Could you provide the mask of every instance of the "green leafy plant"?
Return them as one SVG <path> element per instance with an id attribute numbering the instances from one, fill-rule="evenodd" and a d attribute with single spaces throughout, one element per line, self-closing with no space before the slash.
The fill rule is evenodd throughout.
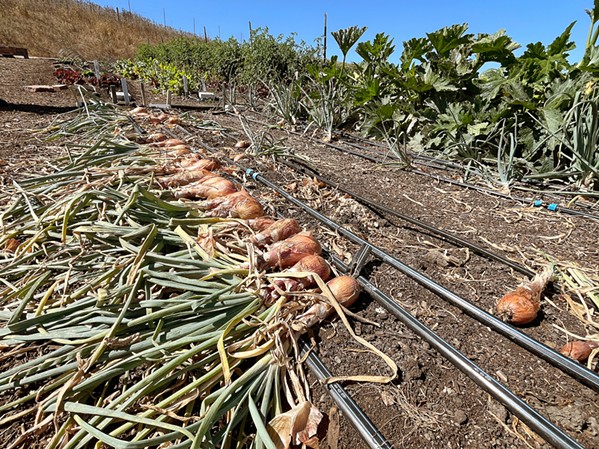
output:
<path id="1" fill-rule="evenodd" d="M 352 26 L 347 28 L 338 30 L 331 33 L 339 47 L 343 56 L 342 65 L 344 69 L 347 55 L 351 49 L 363 35 L 367 29 L 367 27 L 362 27 Z"/>

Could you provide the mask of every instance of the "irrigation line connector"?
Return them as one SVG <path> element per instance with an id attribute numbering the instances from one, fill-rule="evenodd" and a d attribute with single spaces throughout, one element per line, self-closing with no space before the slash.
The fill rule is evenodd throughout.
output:
<path id="1" fill-rule="evenodd" d="M 364 243 L 357 252 L 353 259 L 351 270 L 352 276 L 355 277 L 359 276 L 371 253 L 371 245 Z"/>
<path id="2" fill-rule="evenodd" d="M 257 180 L 257 176 L 260 174 L 253 169 L 251 168 L 247 168 L 245 172 L 247 176 L 250 176 L 255 181 Z"/>

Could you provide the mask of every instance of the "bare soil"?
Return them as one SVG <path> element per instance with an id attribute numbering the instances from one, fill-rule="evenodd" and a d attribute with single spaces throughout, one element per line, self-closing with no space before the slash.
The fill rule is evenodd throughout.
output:
<path id="1" fill-rule="evenodd" d="M 561 263 L 573 263 L 590 270 L 599 271 L 598 221 L 549 212 L 529 205 L 453 186 L 401 169 L 378 165 L 278 129 L 266 129 L 252 124 L 253 131 L 268 132 L 306 159 L 320 174 L 372 200 L 470 240 L 538 271 L 551 257 Z M 395 448 L 535 448 L 550 447 L 515 416 L 364 293 L 350 320 L 355 332 L 391 357 L 399 367 L 399 377 L 391 384 L 345 383 L 346 389 Z M 362 274 L 412 314 L 585 447 L 599 448 L 599 410 L 597 393 L 485 327 L 387 265 L 370 260 Z M 493 311 L 498 299 L 526 279 L 506 267 L 449 244 L 398 219 L 378 213 L 337 192 L 266 158 L 245 159 L 240 162 L 251 166 L 310 205 L 484 310 Z M 0 184 L 44 167 L 50 169 L 51 159 L 64 150 L 58 145 L 45 142 L 26 130 L 48 126 L 60 113 L 74 105 L 75 99 L 70 92 L 34 94 L 23 91 L 26 84 L 53 84 L 50 60 L 0 60 L 0 98 L 9 104 L 0 105 L 0 161 Z M 363 351 L 338 319 L 331 319 L 313 333 L 319 355 L 335 375 L 390 374 L 388 369 L 378 357 Z M 542 317 L 522 330 L 548 346 L 558 348 L 571 338 L 567 333 L 582 336 L 598 332 L 571 314 L 560 285 L 554 285 L 544 296 Z M 277 195 L 246 178 L 245 185 L 274 212 L 297 219 L 315 232 L 320 242 L 348 263 L 358 248 L 314 221 Z M 321 448 L 344 449 L 368 447 L 318 382 L 313 380 L 313 402 L 330 417 L 329 439 L 321 443 Z M 228 134 L 194 130 L 191 124 L 184 127 L 195 135 L 195 144 L 207 144 L 232 156 L 240 151 L 232 148 L 236 138 L 243 138 L 238 118 L 197 111 L 198 119 L 215 121 L 231 130 Z M 8 446 L 17 434 L 18 423 L 0 430 L 1 447 Z"/>

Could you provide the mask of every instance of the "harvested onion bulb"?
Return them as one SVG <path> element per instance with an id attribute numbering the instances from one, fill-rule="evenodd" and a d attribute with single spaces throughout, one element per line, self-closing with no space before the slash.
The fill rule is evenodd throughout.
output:
<path id="1" fill-rule="evenodd" d="M 162 177 L 156 178 L 159 184 L 164 187 L 172 187 L 183 186 L 200 180 L 207 177 L 217 176 L 210 172 L 206 170 L 200 169 L 201 170 L 181 171 L 169 176 Z"/>
<path id="2" fill-rule="evenodd" d="M 564 345 L 560 350 L 561 354 L 576 360 L 580 362 L 585 362 L 589 357 L 594 349 L 599 348 L 599 342 L 595 341 L 572 341 Z"/>
<path id="3" fill-rule="evenodd" d="M 298 222 L 294 219 L 282 219 L 275 222 L 266 229 L 250 238 L 250 242 L 260 247 L 285 239 L 302 231 Z"/>
<path id="4" fill-rule="evenodd" d="M 180 145 L 186 145 L 186 142 L 180 139 L 172 138 L 171 138 L 154 143 L 152 146 L 161 147 L 172 147 Z"/>
<path id="5" fill-rule="evenodd" d="M 553 267 L 550 266 L 541 273 L 536 276 L 528 285 L 520 286 L 500 299 L 497 305 L 497 312 L 499 317 L 503 320 L 516 325 L 524 325 L 530 323 L 535 320 L 540 309 L 540 301 L 542 292 L 544 291 L 553 274 Z"/>
<path id="6" fill-rule="evenodd" d="M 284 269 L 292 266 L 308 255 L 320 255 L 322 251 L 319 242 L 308 232 L 302 232 L 270 246 L 269 251 L 263 254 L 262 258 L 267 266 L 271 268 L 277 268 Z"/>
<path id="7" fill-rule="evenodd" d="M 262 232 L 275 222 L 275 220 L 271 218 L 267 217 L 257 217 L 259 218 L 252 219 L 247 221 L 247 224 L 253 231 Z"/>
<path id="8" fill-rule="evenodd" d="M 339 304 L 344 307 L 349 307 L 355 303 L 359 296 L 360 292 L 360 286 L 355 278 L 349 276 L 339 276 L 326 283 L 333 295 Z M 327 302 L 319 301 L 313 305 L 304 313 L 298 317 L 296 321 L 292 326 L 293 329 L 301 333 L 326 319 L 334 310 L 333 306 Z"/>
<path id="9" fill-rule="evenodd" d="M 147 108 L 143 107 L 137 107 L 133 109 L 130 112 L 131 115 L 148 114 L 148 112 Z"/>
<path id="10" fill-rule="evenodd" d="M 147 143 L 152 143 L 161 142 L 167 139 L 166 135 L 162 133 L 153 133 L 155 134 L 151 134 L 144 139 L 146 144 Z"/>
<path id="11" fill-rule="evenodd" d="M 281 296 L 281 291 L 286 292 L 297 292 L 316 285 L 316 280 L 312 274 L 304 278 L 299 278 L 287 277 L 283 279 L 277 279 L 273 282 L 274 286 L 267 287 L 262 293 L 266 300 L 276 299 Z M 307 255 L 289 269 L 289 270 L 280 274 L 285 277 L 285 273 L 295 273 L 306 272 L 313 273 L 320 277 L 323 281 L 327 281 L 332 273 L 329 264 L 321 256 L 315 255 Z"/>
<path id="12" fill-rule="evenodd" d="M 205 210 L 210 211 L 206 214 L 209 216 L 228 217 L 244 219 L 253 219 L 264 215 L 264 210 L 261 204 L 250 195 L 247 191 L 243 190 L 237 192 L 210 200 L 205 201 L 201 205 Z"/>
<path id="13" fill-rule="evenodd" d="M 166 153 L 167 156 L 172 156 L 176 157 L 184 155 L 191 154 L 191 150 L 189 146 L 183 144 L 181 145 L 177 145 L 169 147 L 166 148 L 167 152 Z"/>
<path id="14" fill-rule="evenodd" d="M 304 257 L 289 269 L 290 272 L 312 272 L 319 276 L 323 281 L 327 281 L 332 273 L 329 265 L 323 257 L 313 254 Z M 313 276 L 309 276 L 302 280 L 301 283 L 303 288 L 307 288 L 317 284 Z"/>
<path id="15" fill-rule="evenodd" d="M 204 198 L 211 199 L 228 195 L 237 191 L 234 183 L 226 179 L 219 176 L 212 177 L 205 177 L 199 181 L 193 183 L 175 192 L 174 194 L 176 198 Z"/>

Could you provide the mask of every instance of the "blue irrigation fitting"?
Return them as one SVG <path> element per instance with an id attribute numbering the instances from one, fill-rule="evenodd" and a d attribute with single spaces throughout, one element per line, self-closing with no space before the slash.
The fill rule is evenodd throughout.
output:
<path id="1" fill-rule="evenodd" d="M 552 203 L 548 205 L 547 208 L 550 211 L 557 211 L 558 207 L 558 205 L 554 203 Z"/>
<path id="2" fill-rule="evenodd" d="M 255 180 L 257 180 L 258 172 L 251 168 L 247 168 L 249 169 L 246 169 L 246 175 L 250 176 Z"/>
<path id="3" fill-rule="evenodd" d="M 543 201 L 541 200 L 536 200 L 533 202 L 533 206 L 536 207 L 541 207 L 543 205 Z"/>

